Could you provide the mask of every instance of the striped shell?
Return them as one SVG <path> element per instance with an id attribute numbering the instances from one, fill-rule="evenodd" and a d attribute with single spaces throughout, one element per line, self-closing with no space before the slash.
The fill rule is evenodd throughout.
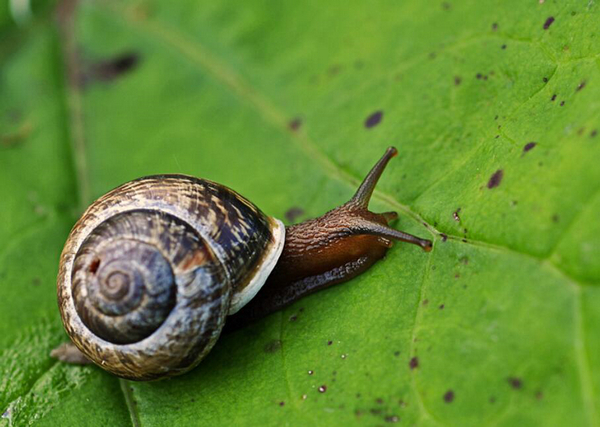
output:
<path id="1" fill-rule="evenodd" d="M 164 175 L 142 178 L 122 185 L 94 202 L 75 225 L 62 252 L 58 278 L 58 302 L 64 326 L 75 345 L 91 360 L 104 369 L 118 376 L 135 380 L 152 380 L 184 373 L 196 366 L 214 345 L 223 327 L 226 315 L 235 313 L 256 294 L 275 265 L 283 247 L 285 229 L 280 221 L 266 216 L 253 204 L 227 187 L 209 181 L 181 175 Z"/>

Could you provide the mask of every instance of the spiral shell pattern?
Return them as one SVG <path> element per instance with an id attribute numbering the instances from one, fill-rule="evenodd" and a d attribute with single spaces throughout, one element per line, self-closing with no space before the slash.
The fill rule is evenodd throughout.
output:
<path id="1" fill-rule="evenodd" d="M 196 366 L 215 344 L 230 309 L 232 294 L 244 288 L 260 268 L 264 253 L 273 252 L 274 237 L 270 230 L 280 222 L 266 216 L 251 203 L 228 188 L 211 182 L 181 175 L 148 177 L 127 183 L 106 194 L 91 205 L 74 227 L 62 253 L 58 279 L 58 300 L 64 327 L 76 346 L 97 365 L 121 377 L 136 380 L 150 380 L 181 374 Z"/>

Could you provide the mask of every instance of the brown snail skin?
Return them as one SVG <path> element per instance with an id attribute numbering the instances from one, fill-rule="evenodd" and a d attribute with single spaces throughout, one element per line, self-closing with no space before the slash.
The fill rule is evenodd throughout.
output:
<path id="1" fill-rule="evenodd" d="M 267 216 L 248 200 L 226 187 L 213 182 L 183 175 L 164 175 L 141 178 L 124 184 L 101 197 L 90 206 L 75 225 L 63 249 L 58 274 L 58 300 L 63 324 L 74 345 L 91 361 L 115 375 L 132 380 L 153 380 L 181 374 L 195 367 L 212 348 L 225 326 L 227 330 L 238 329 L 309 294 L 359 275 L 384 256 L 394 239 L 416 244 L 429 252 L 432 242 L 392 229 L 388 223 L 398 218 L 395 212 L 376 214 L 368 210 L 368 203 L 377 182 L 389 160 L 397 154 L 396 148 L 390 147 L 369 173 L 350 201 L 320 217 L 286 228 L 279 220 Z"/>

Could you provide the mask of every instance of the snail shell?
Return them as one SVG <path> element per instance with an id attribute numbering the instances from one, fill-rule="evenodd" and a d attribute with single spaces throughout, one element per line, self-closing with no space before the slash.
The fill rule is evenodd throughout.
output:
<path id="1" fill-rule="evenodd" d="M 195 367 L 211 349 L 223 328 L 225 317 L 238 311 L 257 293 L 274 267 L 282 251 L 285 238 L 285 228 L 279 220 L 266 216 L 253 204 L 229 188 L 213 182 L 183 175 L 162 175 L 143 178 L 122 185 L 94 202 L 75 225 L 62 252 L 58 278 L 58 297 L 61 314 L 67 333 L 78 348 L 92 361 L 118 376 L 135 380 L 149 380 L 181 374 Z"/>

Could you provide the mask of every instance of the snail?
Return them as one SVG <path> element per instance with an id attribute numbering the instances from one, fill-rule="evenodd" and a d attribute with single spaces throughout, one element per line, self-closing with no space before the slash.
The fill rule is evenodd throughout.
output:
<path id="1" fill-rule="evenodd" d="M 158 175 L 141 178 L 121 185 L 95 201 L 84 213 L 72 229 L 61 255 L 57 285 L 58 302 L 63 324 L 73 343 L 86 358 L 117 376 L 133 380 L 155 380 L 185 373 L 196 366 L 212 348 L 227 323 L 228 330 L 243 326 L 283 307 L 306 295 L 357 276 L 383 257 L 394 239 L 416 244 L 429 252 L 432 242 L 393 229 L 387 224 L 397 218 L 395 211 L 378 214 L 368 211 L 368 203 L 377 182 L 389 160 L 397 154 L 397 149 L 390 147 L 372 169 L 349 202 L 319 217 L 286 228 L 280 220 L 267 216 L 251 202 L 229 188 L 211 181 L 184 175 Z"/>

